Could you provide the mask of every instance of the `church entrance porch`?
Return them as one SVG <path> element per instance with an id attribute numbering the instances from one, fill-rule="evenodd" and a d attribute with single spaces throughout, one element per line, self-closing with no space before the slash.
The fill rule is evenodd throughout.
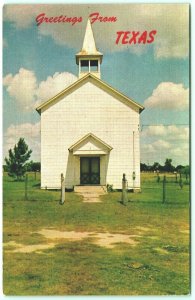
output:
<path id="1" fill-rule="evenodd" d="M 108 167 L 110 152 L 113 148 L 98 137 L 91 133 L 88 133 L 69 148 L 69 162 L 67 169 L 67 178 L 70 182 L 72 186 L 85 185 L 102 185 L 102 186 L 106 185 L 107 179 L 107 175 Z M 70 175 L 68 174 L 72 174 L 72 180 Z"/>
<path id="2" fill-rule="evenodd" d="M 80 157 L 80 184 L 83 185 L 96 185 L 100 184 L 100 157 Z"/>

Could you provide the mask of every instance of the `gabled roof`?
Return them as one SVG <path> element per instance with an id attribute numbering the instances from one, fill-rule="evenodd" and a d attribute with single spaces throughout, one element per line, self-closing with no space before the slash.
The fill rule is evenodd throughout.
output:
<path id="1" fill-rule="evenodd" d="M 70 146 L 68 150 L 71 151 L 73 151 L 73 154 L 77 155 L 77 154 L 81 155 L 82 154 L 106 154 L 113 149 L 112 147 L 103 141 L 92 133 L 88 133 L 83 137 L 71 146 Z"/>
<path id="2" fill-rule="evenodd" d="M 144 107 L 120 92 L 115 89 L 103 81 L 92 74 L 91 73 L 87 73 L 86 75 L 79 79 L 75 82 L 63 90 L 55 96 L 38 106 L 36 109 L 40 115 L 42 109 L 53 103 L 62 97 L 67 95 L 69 93 L 73 92 L 75 88 L 81 84 L 83 84 L 86 82 L 90 81 L 97 85 L 101 88 L 107 91 L 108 92 L 112 93 L 119 98 L 119 102 L 121 98 L 121 102 L 122 101 L 130 107 L 133 107 L 138 108 L 140 113 L 144 110 Z"/>

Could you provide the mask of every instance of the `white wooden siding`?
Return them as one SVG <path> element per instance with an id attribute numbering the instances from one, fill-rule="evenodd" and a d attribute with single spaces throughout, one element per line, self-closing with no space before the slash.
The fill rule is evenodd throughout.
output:
<path id="1" fill-rule="evenodd" d="M 101 184 L 113 184 L 115 188 L 121 188 L 122 173 L 126 173 L 129 187 L 133 187 L 132 172 L 136 171 L 136 179 L 133 186 L 140 188 L 140 164 L 139 133 L 138 129 L 139 123 L 139 112 L 129 108 L 111 95 L 96 86 L 89 81 L 79 88 L 47 109 L 42 109 L 41 120 L 41 188 L 60 188 L 60 174 L 65 173 L 65 179 L 66 187 L 70 188 L 80 183 L 80 159 L 68 151 L 68 148 L 88 133 L 92 133 L 113 148 L 110 152 L 109 156 L 101 156 L 100 170 Z M 133 131 L 134 133 L 134 163 L 133 160 Z M 135 165 L 135 171 L 133 168 L 133 162 Z"/>

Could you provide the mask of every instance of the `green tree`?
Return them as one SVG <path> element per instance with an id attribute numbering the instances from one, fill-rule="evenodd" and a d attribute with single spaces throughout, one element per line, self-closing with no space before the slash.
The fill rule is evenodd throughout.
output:
<path id="1" fill-rule="evenodd" d="M 40 172 L 41 166 L 40 162 L 37 162 L 31 161 L 27 163 L 26 166 L 26 170 L 30 172 Z"/>
<path id="2" fill-rule="evenodd" d="M 141 173 L 143 171 L 148 171 L 148 166 L 144 163 L 140 163 L 140 169 Z"/>
<path id="3" fill-rule="evenodd" d="M 176 167 L 176 171 L 180 173 L 184 172 L 182 171 L 185 167 L 183 165 L 179 165 Z"/>
<path id="4" fill-rule="evenodd" d="M 159 170 L 157 171 L 159 171 L 161 167 L 161 166 L 158 162 L 154 162 L 153 167 L 152 165 L 152 170 L 155 171 Z"/>
<path id="5" fill-rule="evenodd" d="M 183 173 L 185 174 L 186 180 L 187 182 L 190 175 L 190 166 L 185 166 L 184 170 L 183 168 Z"/>
<path id="6" fill-rule="evenodd" d="M 174 167 L 172 164 L 172 159 L 166 158 L 165 165 L 164 166 L 164 170 L 167 172 L 173 172 L 175 168 Z"/>
<path id="7" fill-rule="evenodd" d="M 20 138 L 17 144 L 15 145 L 13 150 L 11 149 L 9 149 L 9 157 L 5 159 L 6 164 L 8 172 L 8 175 L 17 179 L 17 180 L 21 180 L 21 179 L 24 175 L 26 171 L 26 166 L 27 162 L 29 159 L 32 152 L 32 150 L 29 150 L 28 147 L 23 138 Z"/>

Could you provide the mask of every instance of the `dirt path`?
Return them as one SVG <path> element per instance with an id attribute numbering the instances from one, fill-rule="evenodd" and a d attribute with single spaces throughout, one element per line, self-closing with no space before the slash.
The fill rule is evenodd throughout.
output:
<path id="1" fill-rule="evenodd" d="M 131 246 L 135 246 L 140 243 L 134 239 L 141 236 L 137 235 L 115 234 L 108 232 L 103 233 L 97 232 L 87 232 L 65 231 L 61 231 L 50 229 L 43 229 L 35 233 L 37 233 L 45 237 L 49 241 L 45 244 L 28 245 L 16 243 L 14 240 L 4 244 L 4 247 L 8 247 L 5 252 L 17 252 L 26 253 L 35 252 L 42 253 L 42 250 L 54 248 L 55 246 L 64 242 L 65 241 L 79 241 L 83 240 L 87 238 L 90 239 L 91 243 L 99 246 L 111 249 L 117 246 L 117 244 L 126 243 Z"/>

